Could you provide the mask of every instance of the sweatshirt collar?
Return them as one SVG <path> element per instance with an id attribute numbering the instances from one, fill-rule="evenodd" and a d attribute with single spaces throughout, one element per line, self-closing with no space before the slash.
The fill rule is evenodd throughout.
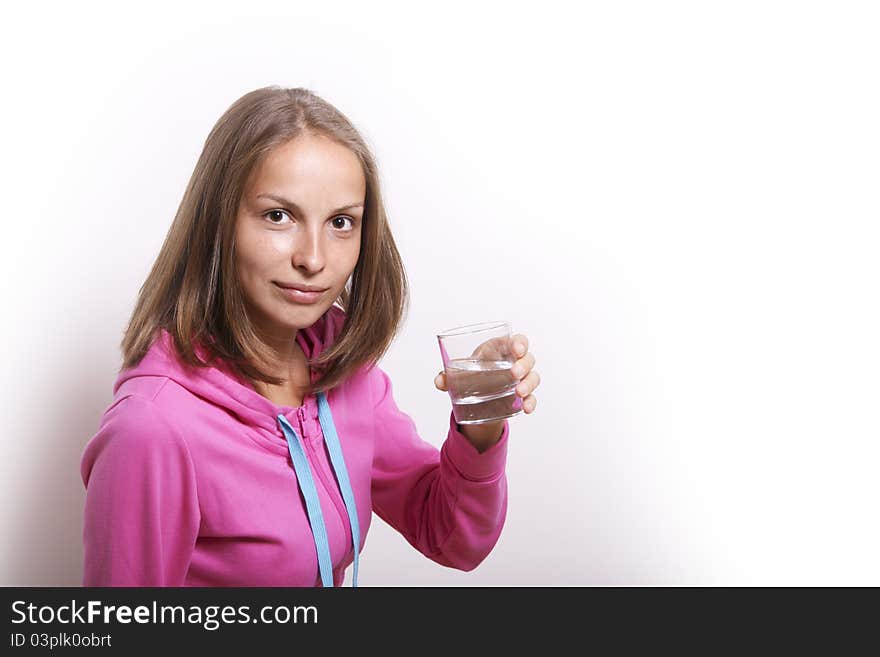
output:
<path id="1" fill-rule="evenodd" d="M 249 426 L 260 428 L 271 434 L 273 446 L 287 452 L 287 443 L 278 425 L 277 415 L 283 415 L 295 427 L 302 418 L 304 435 L 315 435 L 319 429 L 317 400 L 315 395 L 306 395 L 301 407 L 278 405 L 257 392 L 248 380 L 238 376 L 228 364 L 222 361 L 206 367 L 189 367 L 178 358 L 171 334 L 164 328 L 139 364 L 120 372 L 113 389 L 116 396 L 124 383 L 143 377 L 160 376 L 171 379 L 198 397 L 226 410 Z M 344 311 L 333 305 L 322 317 L 311 326 L 297 331 L 296 339 L 308 359 L 315 358 L 335 340 L 345 321 Z M 205 351 L 198 344 L 195 351 L 204 361 Z M 317 372 L 311 371 L 311 381 L 316 381 Z M 298 410 L 302 410 L 302 417 L 297 417 Z"/>

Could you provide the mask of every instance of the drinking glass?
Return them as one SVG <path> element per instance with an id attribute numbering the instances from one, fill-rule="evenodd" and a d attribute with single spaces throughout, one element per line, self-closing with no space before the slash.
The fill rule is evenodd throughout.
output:
<path id="1" fill-rule="evenodd" d="M 505 320 L 467 325 L 445 330 L 437 335 L 447 383 L 448 393 L 452 401 L 454 418 L 458 424 L 478 424 L 506 419 L 520 413 L 522 409 L 522 398 L 516 395 L 515 388 L 519 380 L 511 373 L 511 368 L 517 359 L 512 350 L 510 323 Z"/>

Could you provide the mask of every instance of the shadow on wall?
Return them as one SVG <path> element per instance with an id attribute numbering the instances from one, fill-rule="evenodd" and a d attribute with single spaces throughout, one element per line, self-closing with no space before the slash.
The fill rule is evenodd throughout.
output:
<path id="1" fill-rule="evenodd" d="M 26 438 L 30 443 L 32 471 L 19 479 L 25 484 L 19 491 L 18 516 L 13 518 L 10 536 L 14 537 L 4 585 L 15 586 L 81 586 L 83 553 L 82 536 L 85 490 L 80 473 L 80 459 L 86 443 L 97 432 L 101 416 L 112 400 L 112 387 L 119 361 L 118 349 L 101 342 L 102 335 L 83 329 L 84 341 L 79 341 L 75 329 L 58 348 L 64 354 L 46 362 L 55 363 L 54 384 L 50 389 L 33 388 L 30 407 L 40 420 Z"/>

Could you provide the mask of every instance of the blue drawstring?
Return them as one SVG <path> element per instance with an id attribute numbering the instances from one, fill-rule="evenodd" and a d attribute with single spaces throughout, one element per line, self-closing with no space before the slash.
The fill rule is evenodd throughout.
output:
<path id="1" fill-rule="evenodd" d="M 326 529 L 317 491 L 302 440 L 284 416 L 279 414 L 277 419 L 286 438 L 299 485 L 303 495 L 315 544 L 322 585 L 329 588 L 334 585 L 331 558 Z M 338 436 L 327 399 L 324 393 L 318 393 L 319 420 L 330 455 L 332 464 L 348 514 L 354 549 L 354 558 L 353 587 L 357 587 L 358 564 L 360 543 L 359 524 L 354 497 Z"/>

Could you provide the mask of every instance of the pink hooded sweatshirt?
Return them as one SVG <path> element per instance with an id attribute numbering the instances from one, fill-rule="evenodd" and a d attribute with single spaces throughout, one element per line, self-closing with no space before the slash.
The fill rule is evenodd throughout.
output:
<path id="1" fill-rule="evenodd" d="M 84 586 L 320 586 L 316 547 L 287 443 L 276 416 L 282 413 L 302 438 L 319 496 L 332 557 L 334 585 L 339 587 L 354 556 L 349 518 L 323 441 L 316 396 L 306 396 L 301 407 L 277 406 L 226 367 L 188 368 L 177 357 L 170 334 L 163 330 L 139 365 L 121 372 L 114 385 L 114 399 L 103 415 L 98 432 L 85 446 L 80 471 L 86 488 L 84 515 Z M 474 568 L 488 555 L 500 536 L 507 510 L 506 456 L 509 428 L 506 420 L 500 441 L 480 454 L 458 430 L 451 412 L 446 440 L 440 450 L 419 437 L 413 420 L 395 405 L 390 378 L 377 366 L 364 366 L 327 394 L 354 494 L 363 548 L 373 511 L 418 550 L 438 564 L 466 571 Z M 344 312 L 335 305 L 311 327 L 298 331 L 296 339 L 308 358 L 314 357 L 334 341 L 345 320 Z"/>

